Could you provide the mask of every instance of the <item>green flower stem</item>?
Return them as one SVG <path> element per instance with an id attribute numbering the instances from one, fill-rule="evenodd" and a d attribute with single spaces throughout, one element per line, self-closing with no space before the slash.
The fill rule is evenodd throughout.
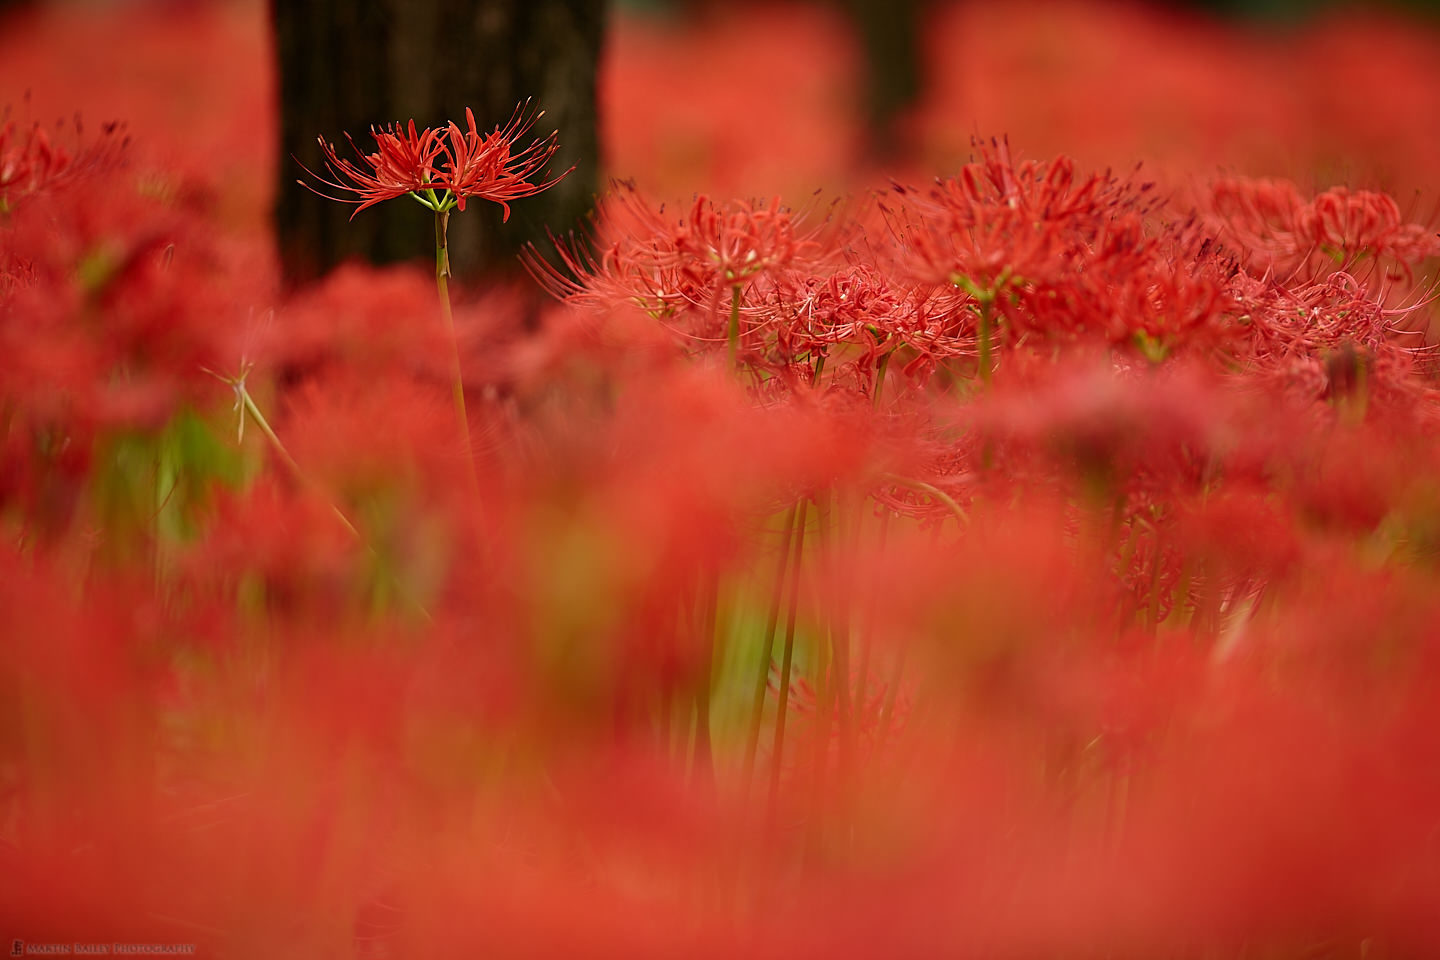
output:
<path id="1" fill-rule="evenodd" d="M 286 448 L 258 407 L 242 381 L 235 383 L 234 388 L 244 407 L 268 440 L 273 448 L 297 479 L 307 486 L 313 486 L 312 482 Z M 362 539 L 358 530 L 354 525 L 337 506 L 331 503 L 331 510 L 350 533 L 358 540 Z"/>
<path id="2" fill-rule="evenodd" d="M 183 535 L 183 525 L 178 511 L 171 507 L 182 484 L 182 476 L 189 465 L 168 427 L 156 450 L 154 471 L 155 501 L 152 513 L 152 569 L 157 593 L 164 588 L 170 559 L 171 545 L 179 542 Z"/>
<path id="3" fill-rule="evenodd" d="M 1154 532 L 1154 542 L 1150 583 L 1147 610 L 1147 624 L 1152 631 L 1158 628 L 1161 617 L 1160 611 L 1161 597 L 1162 543 L 1158 527 Z"/>
<path id="4" fill-rule="evenodd" d="M 811 791 L 804 851 L 807 862 L 814 862 L 824 843 L 823 826 L 830 819 L 821 815 L 828 795 L 827 784 L 832 776 L 830 747 L 833 740 L 837 747 L 833 773 L 834 781 L 843 787 L 849 780 L 852 759 L 850 683 L 849 618 L 845 573 L 840 555 L 845 539 L 843 497 L 834 489 L 817 494 L 817 563 L 820 580 L 835 586 L 835 601 L 822 604 L 820 608 L 824 632 L 828 637 L 828 651 L 822 640 L 816 659 L 815 674 L 819 683 L 811 765 Z M 843 844 L 847 832 L 842 828 L 834 841 Z"/>
<path id="5" fill-rule="evenodd" d="M 839 623 L 833 641 L 835 647 L 834 666 L 839 679 L 839 714 L 841 739 L 840 743 L 839 768 L 843 779 L 848 779 L 855 750 L 856 721 L 862 710 L 864 692 L 862 688 L 851 691 L 854 648 L 856 640 L 856 608 L 852 605 L 858 585 L 852 581 L 854 563 L 846 563 L 838 548 L 835 558 L 835 573 L 840 582 L 841 602 L 838 613 Z M 844 546 L 852 557 L 858 556 L 860 517 L 858 508 L 847 531 L 845 512 L 837 509 L 837 546 Z M 863 502 L 863 496 L 856 499 Z"/>
<path id="6" fill-rule="evenodd" d="M 465 385 L 459 365 L 459 340 L 455 336 L 455 315 L 449 301 L 449 241 L 449 210 L 440 209 L 435 212 L 435 286 L 441 296 L 441 316 L 445 321 L 445 331 L 451 341 L 451 376 L 455 378 L 450 387 L 455 399 L 455 416 L 459 418 L 459 429 L 464 440 L 465 459 L 470 465 L 471 476 L 475 475 L 475 463 L 469 454 L 469 416 L 465 406 Z"/>
<path id="7" fill-rule="evenodd" d="M 282 461 L 301 484 L 317 490 L 319 485 L 309 477 L 286 448 L 261 411 L 250 394 L 243 379 L 230 381 L 244 410 L 250 415 Z M 345 528 L 367 551 L 373 557 L 379 556 L 374 547 L 368 543 L 358 529 L 338 506 L 325 495 L 331 511 Z M 400 580 L 396 579 L 395 584 L 398 590 L 398 596 L 405 601 L 426 621 L 432 621 L 431 613 L 410 591 Z"/>
<path id="8" fill-rule="evenodd" d="M 880 406 L 884 382 L 890 360 L 894 352 L 893 348 L 880 357 L 877 366 L 874 387 L 872 391 L 872 405 L 874 409 L 878 410 Z"/>
<path id="9" fill-rule="evenodd" d="M 846 578 L 848 570 L 842 560 L 842 551 L 846 543 L 845 502 L 837 489 L 826 497 L 820 513 L 820 542 L 823 567 L 821 574 L 825 581 L 836 585 L 836 602 L 824 605 L 828 615 L 831 652 L 830 671 L 831 680 L 827 687 L 827 724 L 830 704 L 833 704 L 838 732 L 838 765 L 842 773 L 847 769 L 851 755 L 850 644 L 850 612 L 848 599 L 851 594 Z"/>
<path id="10" fill-rule="evenodd" d="M 243 383 L 236 383 L 235 389 L 245 409 L 270 442 L 272 447 L 286 465 L 298 478 L 308 481 L 298 463 L 291 455 L 257 406 Z"/>
<path id="11" fill-rule="evenodd" d="M 988 385 L 992 376 L 994 321 L 994 302 L 1006 286 L 1016 281 L 1007 266 L 987 287 L 981 288 L 972 279 L 960 274 L 952 275 L 951 280 L 954 285 L 963 289 L 975 300 L 979 307 L 979 314 L 977 326 L 978 353 L 978 374 L 982 384 Z"/>
<path id="12" fill-rule="evenodd" d="M 864 712 L 869 682 L 870 663 L 873 649 L 873 634 L 878 611 L 878 603 L 872 594 L 864 604 L 860 612 L 860 621 L 857 632 L 860 639 L 860 657 L 856 672 L 857 710 Z M 880 515 L 877 541 L 871 549 L 878 555 L 884 554 L 887 543 L 889 524 L 892 513 L 887 507 Z M 858 554 L 860 520 L 857 515 L 857 529 L 855 541 Z M 866 500 L 861 500 L 862 509 Z"/>
<path id="13" fill-rule="evenodd" d="M 979 349 L 978 366 L 981 383 L 988 386 L 991 380 L 992 373 L 993 297 L 985 297 L 980 300 L 980 309 L 977 332 Z"/>
<path id="14" fill-rule="evenodd" d="M 908 647 L 902 644 L 897 651 L 893 665 L 886 683 L 885 697 L 877 718 L 876 740 L 874 750 L 877 756 L 881 754 L 888 739 L 892 725 L 900 688 L 903 678 Z"/>
<path id="15" fill-rule="evenodd" d="M 802 851 L 802 870 L 814 869 L 819 864 L 825 829 L 830 818 L 823 814 L 831 775 L 830 748 L 833 735 L 841 739 L 839 764 L 843 767 L 846 761 L 837 693 L 844 683 L 834 656 L 835 624 L 831 618 L 831 604 L 825 603 L 818 609 L 823 625 L 813 668 L 817 684 L 813 728 L 808 738 L 810 750 L 808 782 L 809 786 Z M 817 496 L 818 572 L 821 580 L 829 580 L 833 572 L 830 556 L 832 548 L 830 527 L 832 520 L 828 492 Z M 824 643 L 827 634 L 832 645 L 829 658 Z"/>
<path id="16" fill-rule="evenodd" d="M 737 373 L 739 372 L 739 354 L 740 310 L 742 291 L 741 284 L 732 284 L 731 306 L 728 330 L 728 358 L 731 369 Z"/>
<path id="17" fill-rule="evenodd" d="M 708 566 L 701 574 L 696 619 L 701 656 L 700 671 L 695 683 L 695 726 L 692 768 L 692 776 L 696 785 L 707 786 L 714 784 L 713 755 L 710 730 L 711 692 L 715 652 L 718 646 L 719 570 Z"/>
<path id="18" fill-rule="evenodd" d="M 779 683 L 774 742 L 771 761 L 768 810 L 768 817 L 772 823 L 776 811 L 784 749 L 788 704 L 793 662 L 794 639 L 798 610 L 799 576 L 803 554 L 806 520 L 806 503 L 801 500 L 797 512 L 794 542 L 794 561 L 790 570 L 790 593 Z"/>
<path id="19" fill-rule="evenodd" d="M 751 787 L 774 647 L 774 637 L 782 601 L 799 504 L 793 502 L 786 512 L 783 522 L 782 542 L 771 592 L 771 600 L 764 631 L 753 697 L 742 771 L 742 798 L 748 798 Z"/>

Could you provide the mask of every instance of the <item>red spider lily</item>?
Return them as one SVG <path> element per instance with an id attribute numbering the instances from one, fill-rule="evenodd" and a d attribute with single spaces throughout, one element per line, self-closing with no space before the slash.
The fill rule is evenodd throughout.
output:
<path id="1" fill-rule="evenodd" d="M 718 206 L 705 196 L 696 198 L 689 218 L 678 226 L 673 235 L 676 254 L 684 260 L 686 269 L 718 286 L 737 284 L 759 274 L 781 268 L 820 249 L 812 234 L 797 233 L 798 218 L 775 197 L 765 206 L 740 202 Z"/>
<path id="2" fill-rule="evenodd" d="M 1006 142 L 979 143 L 981 158 L 925 194 L 896 184 L 904 206 L 890 217 L 912 276 L 923 281 L 948 284 L 970 296 L 978 344 L 977 369 L 982 379 L 990 376 L 993 338 L 1008 348 L 1024 340 L 1072 340 L 1089 336 L 1094 326 L 1068 308 L 1124 282 L 1157 256 L 1158 241 L 1146 233 L 1145 218 L 1159 206 L 1151 185 L 1105 173 L 1078 179 L 1072 162 L 1063 156 L 1050 163 L 1013 162 Z"/>
<path id="3" fill-rule="evenodd" d="M 371 129 L 378 149 L 373 154 L 362 154 L 347 133 L 347 137 L 362 162 L 361 166 L 340 158 L 331 144 L 322 137 L 318 139 L 327 167 L 334 179 L 328 180 L 304 168 L 321 183 L 338 190 L 356 193 L 358 199 L 330 196 L 317 190 L 317 194 L 337 201 L 358 204 L 352 216 L 369 207 L 386 200 L 433 189 L 437 173 L 435 162 L 446 147 L 438 132 L 427 128 L 418 132 L 413 118 L 406 129 L 396 124 L 380 130 Z M 304 181 L 296 181 L 313 190 Z"/>
<path id="4" fill-rule="evenodd" d="M 1098 173 L 1077 184 L 1073 161 L 1063 155 L 1051 163 L 1013 162 L 1006 142 L 979 143 L 981 159 L 966 166 L 958 177 L 943 181 L 923 197 L 915 190 L 897 185 L 896 192 L 906 198 L 920 222 L 903 230 L 916 271 L 927 279 L 953 283 L 993 294 L 1008 284 L 1039 284 L 1060 274 L 1069 274 L 1136 245 L 1127 232 L 1132 217 L 1147 213 L 1153 206 L 1149 185 Z"/>
<path id="5" fill-rule="evenodd" d="M 565 171 L 538 184 L 528 180 L 549 162 L 558 148 L 558 132 L 534 140 L 528 145 L 517 150 L 516 145 L 542 115 L 543 111 L 527 116 L 525 112 L 528 102 L 518 107 L 507 125 L 483 136 L 477 131 L 473 112 L 466 107 L 467 130 L 463 133 L 453 121 L 448 126 L 449 148 L 440 181 L 452 194 L 457 208 L 463 212 L 467 197 L 478 197 L 499 203 L 503 210 L 502 220 L 508 221 L 510 210 L 508 201 L 533 195 L 551 187 L 573 170 L 573 166 Z"/>
<path id="6" fill-rule="evenodd" d="M 526 116 L 523 103 L 506 126 L 483 135 L 476 128 L 473 112 L 466 108 L 468 130 L 462 131 L 453 121 L 444 129 L 417 128 L 413 118 L 405 128 L 396 123 L 380 130 L 371 129 L 377 150 L 367 155 L 355 147 L 360 163 L 339 158 L 332 144 L 318 138 L 331 180 L 304 169 L 323 184 L 333 189 L 356 194 L 354 199 L 313 191 L 332 200 L 357 204 L 355 214 L 382 201 L 408 195 L 438 213 L 464 209 L 466 198 L 480 197 L 500 204 L 508 221 L 508 201 L 542 192 L 561 180 L 570 170 L 538 184 L 528 180 L 550 160 L 558 148 L 556 132 L 517 150 L 517 142 L 543 113 Z"/>
<path id="7" fill-rule="evenodd" d="M 590 228 L 584 235 L 552 239 L 560 264 L 554 266 L 531 247 L 522 256 L 523 263 L 541 286 L 558 300 L 587 304 L 599 309 L 630 302 L 654 317 L 671 317 L 697 298 L 692 282 L 676 261 L 674 240 L 662 206 L 658 210 L 627 181 L 612 182 L 612 192 L 598 203 Z"/>
<path id="8" fill-rule="evenodd" d="M 765 205 L 752 201 L 734 201 L 721 205 L 704 196 L 696 198 L 688 217 L 669 229 L 664 242 L 656 248 L 668 247 L 672 256 L 669 266 L 676 268 L 691 288 L 708 300 L 712 324 L 720 319 L 722 294 L 728 290 L 732 297 L 730 337 L 732 351 L 739 351 L 741 343 L 750 362 L 757 360 L 753 331 L 767 323 L 768 317 L 753 308 L 767 290 L 792 272 L 805 273 L 821 264 L 824 250 L 817 238 L 823 226 L 801 230 L 802 217 L 782 206 L 778 196 Z M 663 255 L 656 265 L 666 267 Z"/>
<path id="9" fill-rule="evenodd" d="M 1298 228 L 1325 253 L 1345 266 L 1368 253 L 1395 258 L 1408 271 L 1410 266 L 1440 253 L 1440 242 L 1433 230 L 1421 224 L 1402 222 L 1402 214 L 1396 201 L 1386 194 L 1370 191 L 1352 191 L 1342 186 L 1324 192 L 1303 210 L 1297 220 Z"/>
<path id="10" fill-rule="evenodd" d="M 1165 230 L 1155 243 L 1141 245 L 1132 256 L 1113 260 L 1120 269 L 1090 269 L 1047 291 L 1048 299 L 1033 298 L 1032 310 L 1053 333 L 1057 328 L 1077 335 L 1088 333 L 1104 339 L 1115 349 L 1132 350 L 1155 364 L 1178 352 L 1236 347 L 1246 330 L 1236 322 L 1233 276 L 1238 269 L 1209 238 L 1199 239 L 1191 221 Z"/>
<path id="11" fill-rule="evenodd" d="M 671 222 L 629 183 L 616 182 L 613 191 L 596 209 L 594 235 L 588 243 L 556 241 L 560 258 L 573 277 L 566 276 L 533 254 L 527 259 L 533 273 L 548 290 L 561 299 L 591 299 L 609 297 L 638 300 L 646 309 L 681 292 L 694 302 L 706 302 L 717 292 L 819 256 L 818 228 L 801 230 L 801 219 L 775 198 L 763 206 L 739 200 L 719 205 L 704 195 L 696 198 L 687 217 Z M 663 278 L 680 282 L 656 289 L 656 281 Z M 599 257 L 591 256 L 585 247 L 601 248 Z"/>
<path id="12" fill-rule="evenodd" d="M 816 351 L 825 352 L 833 345 L 847 343 L 857 344 L 862 350 L 858 372 L 872 373 L 881 354 L 895 348 L 892 333 L 916 312 L 906 289 L 892 284 L 884 275 L 862 264 L 848 267 L 828 277 L 808 276 L 777 286 L 773 292 L 777 317 L 783 318 L 774 326 L 779 356 L 787 361 Z"/>
<path id="13" fill-rule="evenodd" d="M 776 198 L 764 204 L 735 200 L 721 205 L 702 195 L 696 198 L 687 215 L 673 220 L 626 182 L 615 182 L 611 194 L 599 203 L 588 237 L 553 238 L 560 264 L 551 264 L 532 249 L 523 257 L 536 280 L 556 298 L 605 310 L 623 303 L 634 304 L 687 339 L 703 343 L 729 342 L 752 363 L 764 352 L 752 334 L 775 323 L 776 286 L 792 286 L 826 261 L 827 248 L 835 246 L 820 242 L 830 220 L 810 227 Z M 731 328 L 727 339 L 724 302 L 729 294 Z"/>
<path id="14" fill-rule="evenodd" d="M 1213 184 L 1208 201 L 1214 223 L 1226 239 L 1257 260 L 1256 266 L 1283 274 L 1296 271 L 1310 263 L 1315 254 L 1322 254 L 1321 270 L 1350 271 L 1358 261 L 1368 257 L 1393 260 L 1408 280 L 1415 265 L 1440 252 L 1440 242 L 1432 228 L 1420 223 L 1406 223 L 1397 202 L 1387 194 L 1334 187 L 1307 201 L 1290 182 L 1232 177 Z"/>
<path id="15" fill-rule="evenodd" d="M 793 283 L 780 283 L 770 292 L 777 321 L 773 324 L 779 357 L 788 359 L 820 353 L 842 362 L 843 367 L 830 366 L 836 377 L 853 373 L 862 392 L 875 403 L 887 368 L 898 352 L 905 377 L 925 379 L 947 358 L 975 355 L 976 343 L 965 296 L 935 285 L 897 280 L 862 262 L 846 267 L 828 276 L 803 276 Z M 854 356 L 847 364 L 841 358 Z"/>

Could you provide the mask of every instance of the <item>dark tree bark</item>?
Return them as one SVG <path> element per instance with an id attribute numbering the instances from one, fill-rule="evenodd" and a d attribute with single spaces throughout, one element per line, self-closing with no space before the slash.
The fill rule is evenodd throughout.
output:
<path id="1" fill-rule="evenodd" d="M 916 103 L 923 89 L 923 52 L 920 41 L 921 25 L 925 12 L 924 0 L 843 0 L 864 51 L 866 77 L 865 100 L 868 151 L 872 160 L 884 162 L 908 155 L 910 145 L 902 142 L 896 123 L 902 113 Z"/>
<path id="2" fill-rule="evenodd" d="M 353 207 L 320 198 L 294 181 L 305 176 L 297 161 L 318 172 L 324 171 L 316 136 L 341 144 L 346 131 L 368 153 L 371 127 L 414 118 L 419 126 L 439 126 L 452 119 L 463 125 L 465 107 L 471 107 L 482 131 L 508 121 L 519 102 L 531 97 L 545 113 L 531 133 L 541 136 L 558 129 L 560 149 L 551 168 L 558 173 L 574 163 L 576 170 L 545 193 L 513 202 L 510 221 L 502 225 L 499 205 L 475 202 L 449 220 L 451 266 L 459 277 L 514 273 L 517 253 L 527 241 L 545 246 L 545 229 L 567 232 L 593 208 L 598 172 L 596 75 L 605 22 L 604 0 L 271 0 L 280 82 L 281 151 L 275 217 L 278 245 L 285 275 L 292 282 L 310 280 L 350 257 L 381 263 L 429 257 L 433 255 L 433 214 L 407 199 L 377 205 L 350 219 Z"/>

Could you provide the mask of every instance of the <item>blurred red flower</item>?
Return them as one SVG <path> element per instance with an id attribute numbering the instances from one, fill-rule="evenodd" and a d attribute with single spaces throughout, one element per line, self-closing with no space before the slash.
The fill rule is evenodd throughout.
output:
<path id="1" fill-rule="evenodd" d="M 14 137 L 15 129 L 12 121 L 0 129 L 0 207 L 8 208 L 12 193 L 23 195 L 36 191 L 47 182 L 59 176 L 70 164 L 70 157 L 63 149 L 53 146 L 42 130 L 33 128 L 22 144 Z"/>
<path id="2" fill-rule="evenodd" d="M 103 126 L 101 137 L 89 144 L 79 143 L 74 153 L 53 142 L 38 124 L 33 126 L 21 137 L 14 120 L 5 119 L 0 125 L 0 213 L 7 213 L 21 200 L 85 173 L 102 172 L 118 164 L 120 154 L 130 143 L 119 123 L 108 123 Z M 77 141 L 83 132 L 78 114 L 72 131 Z"/>

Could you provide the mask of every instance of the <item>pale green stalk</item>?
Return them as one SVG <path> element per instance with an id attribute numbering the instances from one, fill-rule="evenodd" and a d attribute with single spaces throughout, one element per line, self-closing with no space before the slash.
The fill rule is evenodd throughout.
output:
<path id="1" fill-rule="evenodd" d="M 790 685 L 792 672 L 795 631 L 798 611 L 799 577 L 804 544 L 806 503 L 802 501 L 797 512 L 795 539 L 795 558 L 790 571 L 790 592 L 779 684 L 775 734 L 772 755 L 768 811 L 772 822 L 776 809 L 783 755 Z"/>
<path id="2" fill-rule="evenodd" d="M 979 374 L 982 383 L 988 386 L 992 376 L 992 355 L 993 299 L 988 297 L 980 300 L 980 310 L 977 333 L 979 344 L 979 356 L 978 360 Z"/>
<path id="3" fill-rule="evenodd" d="M 463 377 L 457 337 L 448 287 L 448 278 L 452 275 L 448 253 L 448 228 L 449 210 L 437 204 L 435 229 L 436 245 L 436 280 L 443 322 L 451 345 L 452 397 L 460 429 L 463 450 L 472 486 L 479 488 L 471 449 L 469 421 L 464 392 Z"/>
<path id="4" fill-rule="evenodd" d="M 782 540 L 762 642 L 762 647 L 756 679 L 742 771 L 742 797 L 748 798 L 751 787 L 770 669 L 774 648 L 774 636 L 784 592 L 785 581 L 799 504 L 790 505 L 784 517 Z M 798 554 L 795 563 L 799 562 Z"/>
<path id="5" fill-rule="evenodd" d="M 742 293 L 741 285 L 735 283 L 732 287 L 731 309 L 730 313 L 727 339 L 729 364 L 732 370 L 738 373 L 739 366 L 740 309 Z"/>
<path id="6" fill-rule="evenodd" d="M 702 657 L 700 674 L 695 683 L 695 726 L 692 775 L 698 785 L 708 786 L 714 783 L 713 757 L 710 726 L 711 690 L 715 652 L 719 644 L 718 629 L 719 573 L 714 568 L 707 568 L 702 574 L 698 600 L 697 621 Z"/>
<path id="7" fill-rule="evenodd" d="M 235 390 L 243 405 L 284 463 L 299 480 L 307 485 L 311 482 L 298 463 L 289 452 L 255 403 L 243 381 L 234 384 Z M 357 540 L 361 538 L 359 531 L 340 509 L 332 503 L 331 510 L 345 527 Z"/>

